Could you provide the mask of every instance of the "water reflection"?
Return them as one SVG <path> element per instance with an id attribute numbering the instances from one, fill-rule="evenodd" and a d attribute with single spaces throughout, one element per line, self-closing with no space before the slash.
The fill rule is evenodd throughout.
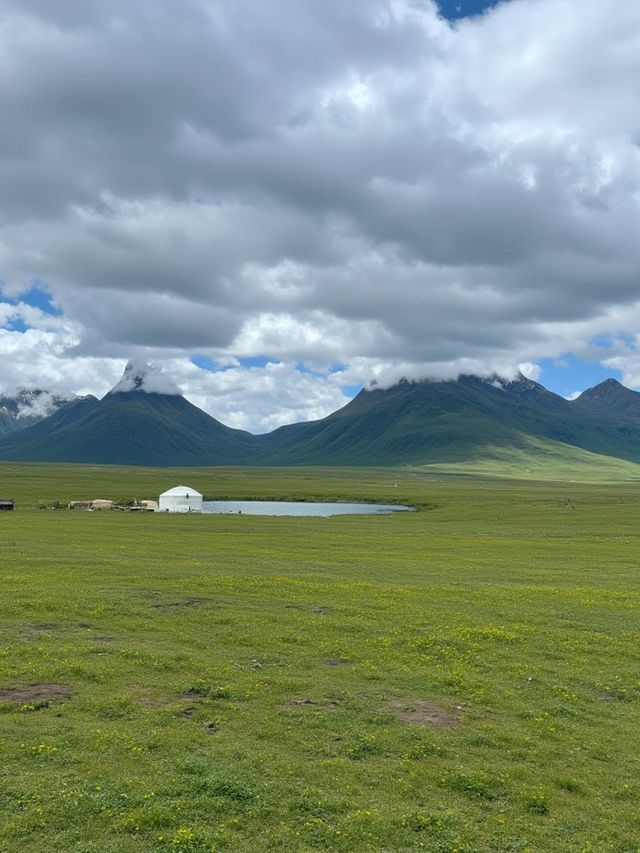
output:
<path id="1" fill-rule="evenodd" d="M 315 516 L 326 517 L 340 515 L 354 515 L 388 514 L 395 512 L 412 510 L 409 506 L 363 503 L 337 503 L 278 501 L 205 501 L 202 505 L 202 512 L 212 514 L 223 514 L 227 513 L 238 514 L 280 516 Z"/>

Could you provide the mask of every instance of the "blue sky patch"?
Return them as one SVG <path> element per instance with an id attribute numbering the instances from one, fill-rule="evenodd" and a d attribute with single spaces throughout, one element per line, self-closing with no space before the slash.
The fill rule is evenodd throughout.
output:
<path id="1" fill-rule="evenodd" d="M 582 391 L 594 386 L 609 378 L 622 379 L 621 371 L 603 367 L 599 362 L 584 361 L 569 353 L 559 359 L 540 359 L 537 364 L 543 369 L 538 381 L 549 390 L 563 396 L 567 396 L 576 391 Z"/>
<path id="2" fill-rule="evenodd" d="M 622 344 L 627 348 L 631 350 L 637 349 L 636 337 L 629 333 L 621 332 L 616 334 L 615 338 L 609 335 L 600 335 L 593 338 L 592 343 L 602 349 L 612 349 L 617 344 Z"/>
<path id="3" fill-rule="evenodd" d="M 279 359 L 264 357 L 266 356 L 255 356 L 253 357 L 239 357 L 238 360 L 240 364 L 243 368 L 251 368 L 255 367 L 264 368 L 271 363 L 279 363 Z"/>
<path id="4" fill-rule="evenodd" d="M 229 365 L 219 364 L 210 358 L 202 355 L 197 355 L 190 358 L 191 363 L 200 369 L 211 372 L 220 372 L 232 369 L 233 365 Z M 241 368 L 264 368 L 271 363 L 279 363 L 278 359 L 261 356 L 253 357 L 238 357 L 237 360 Z"/>
<path id="5" fill-rule="evenodd" d="M 62 316 L 62 312 L 54 305 L 51 295 L 44 289 L 35 282 L 29 289 L 15 297 L 4 296 L 0 291 L 0 303 L 16 306 L 23 304 L 39 310 L 47 315 L 57 317 Z M 7 322 L 3 328 L 11 332 L 24 333 L 32 327 L 26 323 L 22 317 L 17 316 Z"/>
<path id="6" fill-rule="evenodd" d="M 325 377 L 328 375 L 339 373 L 347 369 L 348 364 L 340 363 L 334 363 L 321 370 L 317 370 L 311 367 L 305 361 L 298 361 L 295 366 L 296 370 L 300 373 L 320 377 Z"/>
<path id="7" fill-rule="evenodd" d="M 480 14 L 490 7 L 497 5 L 498 0 L 438 0 L 438 5 L 443 16 L 450 20 L 454 20 Z"/>
<path id="8" fill-rule="evenodd" d="M 51 294 L 36 283 L 34 283 L 31 288 L 23 293 L 15 300 L 8 300 L 15 304 L 21 302 L 38 309 L 51 316 L 62 316 L 63 312 L 54 305 Z"/>
<path id="9" fill-rule="evenodd" d="M 15 318 L 7 323 L 4 328 L 8 331 L 13 332 L 23 333 L 27 332 L 30 327 L 20 318 Z"/>
<path id="10" fill-rule="evenodd" d="M 359 385 L 343 385 L 341 388 L 342 392 L 349 397 L 354 397 L 363 389 L 363 385 L 357 384 Z"/>
<path id="11" fill-rule="evenodd" d="M 202 356 L 192 356 L 190 359 L 191 363 L 200 369 L 206 371 L 215 372 L 219 370 L 216 364 L 210 359 L 206 357 Z"/>

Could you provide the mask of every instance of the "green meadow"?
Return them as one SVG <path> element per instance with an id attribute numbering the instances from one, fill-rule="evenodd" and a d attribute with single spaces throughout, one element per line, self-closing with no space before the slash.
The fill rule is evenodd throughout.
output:
<path id="1" fill-rule="evenodd" d="M 583 474 L 583 483 L 554 479 L 553 461 L 531 481 L 518 480 L 516 459 L 503 479 L 432 469 L 151 469 L 92 466 L 0 464 L 0 497 L 16 498 L 16 511 L 0 515 L 0 851 L 201 853 L 205 851 L 590 851 L 640 851 L 640 482 L 635 465 Z M 206 498 L 355 499 L 413 504 L 418 511 L 378 517 L 270 518 L 51 510 L 52 503 L 95 498 L 152 498 L 179 482 L 202 491 Z"/>

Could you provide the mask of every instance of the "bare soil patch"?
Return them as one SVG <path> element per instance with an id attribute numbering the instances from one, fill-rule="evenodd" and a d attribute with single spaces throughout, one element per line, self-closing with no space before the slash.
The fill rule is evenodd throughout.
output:
<path id="1" fill-rule="evenodd" d="M 92 624 L 84 622 L 56 623 L 36 622 L 25 622 L 14 626 L 10 629 L 20 637 L 26 638 L 43 634 L 54 635 L 58 635 L 69 634 L 70 632 L 87 631 L 95 628 Z M 101 637 L 91 636 L 87 639 L 104 639 Z"/>
<path id="2" fill-rule="evenodd" d="M 153 695 L 148 692 L 149 688 L 139 684 L 129 684 L 125 686 L 134 695 L 130 698 L 139 705 L 150 710 L 154 710 L 164 708 L 171 704 L 166 698 Z"/>
<path id="3" fill-rule="evenodd" d="M 142 696 L 135 699 L 138 705 L 151 710 L 158 710 L 167 707 L 170 703 L 165 700 L 162 700 L 156 697 Z"/>
<path id="4" fill-rule="evenodd" d="M 53 683 L 34 683 L 25 685 L 17 685 L 10 687 L 0 689 L 0 700 L 21 703 L 39 703 L 48 704 L 58 701 L 64 701 L 70 699 L 74 693 L 74 689 L 69 685 Z"/>
<path id="5" fill-rule="evenodd" d="M 302 698 L 296 698 L 284 704 L 283 707 L 289 709 L 294 708 L 305 707 L 321 709 L 334 709 L 340 707 L 345 700 L 340 697 L 332 697 L 325 699 L 313 699 L 306 697 Z"/>
<path id="6" fill-rule="evenodd" d="M 51 623 L 45 623 L 34 622 L 30 623 L 25 623 L 15 626 L 15 632 L 22 637 L 27 637 L 47 633 L 62 633 L 68 629 L 68 626 Z"/>
<path id="7" fill-rule="evenodd" d="M 350 660 L 343 658 L 328 658 L 323 661 L 325 665 L 333 667 L 346 666 L 351 664 Z"/>
<path id="8" fill-rule="evenodd" d="M 401 722 L 417 725 L 429 728 L 453 728 L 460 722 L 458 717 L 448 713 L 442 708 L 436 704 L 427 700 L 405 700 L 399 699 L 391 702 L 388 708 Z"/>
<path id="9" fill-rule="evenodd" d="M 197 597 L 186 597 L 176 601 L 168 602 L 161 602 L 151 603 L 148 607 L 155 609 L 166 609 L 186 607 L 193 607 L 204 606 L 212 603 L 212 599 Z"/>
<path id="10" fill-rule="evenodd" d="M 617 698 L 614 694 L 608 691 L 598 691 L 596 695 L 600 700 L 607 701 L 613 701 Z"/>

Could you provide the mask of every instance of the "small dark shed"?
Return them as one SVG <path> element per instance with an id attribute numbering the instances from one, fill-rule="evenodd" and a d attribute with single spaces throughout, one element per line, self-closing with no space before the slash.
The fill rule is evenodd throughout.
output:
<path id="1" fill-rule="evenodd" d="M 15 501 L 12 499 L 0 499 L 0 511 L 12 511 L 15 505 Z"/>

